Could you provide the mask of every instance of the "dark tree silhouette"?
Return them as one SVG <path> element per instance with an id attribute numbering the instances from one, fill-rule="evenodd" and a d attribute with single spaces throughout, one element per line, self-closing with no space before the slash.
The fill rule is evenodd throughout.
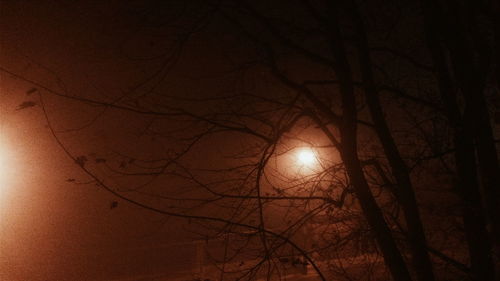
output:
<path id="1" fill-rule="evenodd" d="M 162 214 L 184 218 L 189 221 L 191 230 L 218 249 L 205 248 L 218 273 L 209 278 L 237 278 L 251 280 L 266 276 L 270 279 L 288 274 L 291 268 L 311 268 L 320 280 L 414 280 L 424 281 L 466 278 L 473 280 L 496 280 L 495 265 L 498 261 L 499 214 L 498 189 L 500 185 L 496 135 L 498 128 L 490 115 L 498 90 L 498 20 L 493 11 L 499 11 L 495 3 L 464 1 L 453 2 L 425 0 L 407 3 L 368 1 L 224 1 L 186 1 L 149 2 L 142 12 L 142 41 L 152 40 L 151 46 L 138 48 L 137 53 L 155 53 L 147 61 L 156 67 L 127 91 L 108 98 L 97 95 L 85 96 L 56 89 L 0 65 L 0 70 L 31 84 L 27 94 L 39 94 L 40 102 L 26 101 L 19 109 L 40 104 L 54 136 L 65 152 L 95 183 L 122 200 Z M 45 102 L 49 95 L 107 109 L 127 112 L 132 118 L 148 120 L 141 135 L 151 137 L 151 143 L 161 143 L 165 149 L 153 149 L 154 156 L 146 158 L 128 152 L 78 155 L 67 148 Z M 311 166 L 297 163 L 295 156 L 306 147 L 315 155 Z M 119 201 L 112 201 L 109 209 L 120 208 Z M 99 112 L 88 126 L 103 118 Z M 109 179 L 116 176 L 126 179 L 110 183 Z"/>

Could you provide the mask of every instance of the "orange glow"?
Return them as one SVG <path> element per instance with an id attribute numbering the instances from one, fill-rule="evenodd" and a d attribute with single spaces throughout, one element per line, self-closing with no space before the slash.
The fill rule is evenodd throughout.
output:
<path id="1" fill-rule="evenodd" d="M 12 179 L 11 175 L 14 168 L 11 162 L 12 162 L 13 158 L 10 151 L 9 146 L 6 140 L 4 135 L 0 135 L 0 194 L 2 198 L 5 192 L 6 192 L 6 188 L 8 184 L 10 184 L 11 179 Z"/>
<path id="2" fill-rule="evenodd" d="M 301 166 L 310 167 L 310 168 L 316 165 L 317 163 L 317 159 L 316 154 L 313 150 L 306 148 L 305 148 L 298 151 L 296 156 L 298 164 Z"/>

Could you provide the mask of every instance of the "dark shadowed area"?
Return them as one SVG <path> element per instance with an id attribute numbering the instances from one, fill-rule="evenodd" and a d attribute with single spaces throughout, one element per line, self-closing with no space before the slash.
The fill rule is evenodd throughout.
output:
<path id="1" fill-rule="evenodd" d="M 500 281 L 500 174 L 499 165 L 500 121 L 500 5 L 494 1 L 385 1 L 317 0 L 234 1 L 230 0 L 102 1 L 0 1 L 0 281 L 76 280 L 155 281 L 274 280 L 380 280 L 413 281 L 455 280 Z"/>

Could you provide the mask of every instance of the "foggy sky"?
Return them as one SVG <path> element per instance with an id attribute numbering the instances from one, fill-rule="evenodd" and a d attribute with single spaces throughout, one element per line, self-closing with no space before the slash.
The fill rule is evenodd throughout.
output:
<path id="1" fill-rule="evenodd" d="M 0 189 L 0 280 L 77 280 L 85 279 L 98 280 L 126 275 L 153 272 L 160 267 L 186 270 L 176 263 L 193 254 L 175 250 L 178 246 L 168 246 L 191 238 L 190 233 L 184 233 L 177 220 L 165 217 L 125 204 L 119 204 L 118 208 L 110 209 L 110 203 L 117 200 L 94 185 L 79 185 L 66 180 L 71 179 L 84 182 L 89 180 L 60 149 L 48 131 L 43 115 L 39 110 L 16 110 L 17 104 L 36 98 L 25 93 L 34 86 L 1 73 L 0 78 L 0 135 L 8 140 L 15 159 L 11 159 L 13 171 L 4 171 L 16 177 L 15 181 Z M 0 6 L 0 62 L 2 66 L 55 89 L 81 94 L 112 96 L 130 86 L 131 82 L 138 81 L 136 66 L 122 47 L 135 44 L 140 38 L 133 26 L 140 18 L 141 4 L 123 5 L 122 1 L 93 2 L 89 1 L 70 2 L 58 1 L 1 1 Z M 119 112 L 111 110 L 105 113 L 102 124 L 75 134 L 65 134 L 63 138 L 71 149 L 89 152 L 110 148 L 141 151 L 135 129 L 144 125 L 141 120 L 135 121 Z M 57 129 L 78 128 L 91 120 L 100 109 L 47 97 L 46 101 L 53 118 L 61 121 L 56 124 Z M 158 248 L 156 256 L 151 256 L 150 248 Z M 128 127 L 123 127 L 123 118 L 129 118 Z M 64 82 L 64 86 L 57 83 L 58 79 Z M 149 263 L 149 269 L 140 267 Z"/>

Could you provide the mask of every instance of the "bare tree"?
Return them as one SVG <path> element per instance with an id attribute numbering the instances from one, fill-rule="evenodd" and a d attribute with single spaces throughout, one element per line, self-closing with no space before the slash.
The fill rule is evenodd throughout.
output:
<path id="1" fill-rule="evenodd" d="M 32 84 L 37 90 L 50 130 L 65 152 L 95 183 L 122 200 L 162 214 L 184 218 L 191 222 L 191 230 L 207 241 L 221 246 L 206 253 L 218 269 L 217 278 L 251 279 L 286 275 L 290 267 L 312 267 L 321 281 L 335 278 L 366 280 L 391 276 L 393 280 L 436 280 L 440 275 L 436 259 L 468 274 L 468 263 L 452 256 L 448 248 L 435 246 L 434 225 L 427 225 L 425 204 L 418 200 L 437 166 L 457 178 L 456 188 L 463 204 L 463 217 L 473 280 L 494 280 L 495 271 L 490 242 L 497 232 L 498 160 L 486 99 L 482 94 L 488 89 L 489 59 L 493 51 L 479 32 L 471 34 L 479 37 L 477 49 L 469 50 L 470 41 L 453 15 L 458 6 L 448 5 L 446 10 L 431 1 L 401 5 L 399 12 L 385 5 L 347 1 L 304 1 L 278 3 L 235 1 L 171 1 L 147 11 L 145 25 L 156 39 L 160 33 L 163 38 L 160 55 L 154 57 L 156 68 L 129 90 L 111 98 L 77 95 L 52 88 L 0 66 L 0 70 Z M 131 152 L 96 154 L 76 154 L 68 149 L 46 102 L 48 94 L 108 110 L 119 110 L 144 119 L 142 134 L 166 149 L 153 148 L 155 157 L 134 156 Z M 393 18 L 398 20 L 409 16 L 417 25 L 407 25 L 411 32 L 425 34 L 416 39 L 420 53 L 413 54 L 390 40 L 382 43 L 374 38 L 389 36 Z M 435 133 L 436 128 L 453 131 L 451 147 L 442 144 L 448 136 L 445 132 Z M 450 123 L 427 122 L 425 115 L 442 116 Z M 393 56 L 412 67 L 402 70 L 393 63 Z M 420 8 L 423 12 L 423 18 L 408 11 Z M 466 109 L 462 111 L 458 96 L 463 96 Z M 390 17 L 378 20 L 381 11 L 389 13 Z M 469 30 L 474 30 L 475 21 L 470 17 Z M 89 126 L 102 117 L 99 113 Z M 417 89 L 411 87 L 415 84 L 424 85 Z M 422 48 L 427 43 L 429 54 Z"/>

